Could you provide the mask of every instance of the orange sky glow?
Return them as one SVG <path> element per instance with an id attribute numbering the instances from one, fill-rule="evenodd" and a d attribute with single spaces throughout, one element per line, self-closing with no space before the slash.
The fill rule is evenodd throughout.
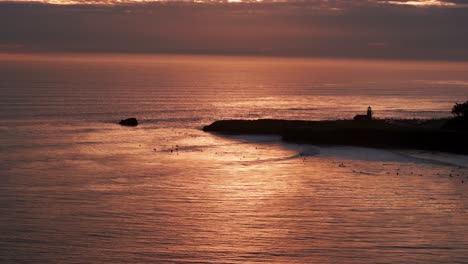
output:
<path id="1" fill-rule="evenodd" d="M 111 5 L 120 4 L 139 3 L 162 2 L 174 2 L 197 3 L 259 3 L 266 2 L 270 3 L 281 2 L 294 2 L 294 0 L 0 0 L 0 2 L 32 2 L 52 4 L 63 5 L 90 4 L 107 4 Z M 383 1 L 376 1 L 383 4 L 406 5 L 423 7 L 426 6 L 452 6 L 454 7 L 458 5 L 451 2 L 439 0 L 420 0 L 404 1 L 382 0 Z"/>

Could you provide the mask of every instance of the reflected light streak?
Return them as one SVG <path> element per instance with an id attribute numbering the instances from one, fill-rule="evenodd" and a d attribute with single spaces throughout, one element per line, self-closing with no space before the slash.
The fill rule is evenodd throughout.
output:
<path id="1" fill-rule="evenodd" d="M 383 3 L 399 5 L 407 5 L 424 7 L 427 6 L 456 6 L 456 4 L 451 2 L 442 1 L 436 0 L 422 0 L 418 1 L 383 1 Z"/>

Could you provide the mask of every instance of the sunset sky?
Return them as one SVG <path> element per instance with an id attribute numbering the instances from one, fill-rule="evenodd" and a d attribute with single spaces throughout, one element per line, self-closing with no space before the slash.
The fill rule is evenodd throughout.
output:
<path id="1" fill-rule="evenodd" d="M 436 60 L 468 60 L 468 1 L 462 0 L 433 1 L 337 0 L 295 0 L 219 1 L 213 0 L 186 1 L 84 0 L 40 0 L 36 1 L 0 1 L 0 52 L 16 53 L 33 52 L 96 52 L 212 54 L 301 56 L 322 57 L 411 59 Z"/>

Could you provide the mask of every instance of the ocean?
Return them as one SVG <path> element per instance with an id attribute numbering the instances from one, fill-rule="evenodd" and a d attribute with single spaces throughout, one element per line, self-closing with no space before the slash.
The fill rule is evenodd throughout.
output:
<path id="1" fill-rule="evenodd" d="M 225 136 L 202 132 L 201 127 L 219 119 L 240 119 L 277 118 L 306 120 L 345 119 L 364 113 L 371 105 L 377 118 L 448 118 L 454 103 L 468 101 L 468 63 L 435 62 L 170 55 L 62 54 L 18 55 L 0 54 L 0 263 L 468 263 L 468 156 L 412 150 L 384 150 L 344 146 L 327 147 L 284 143 L 276 136 Z M 116 123 L 127 117 L 136 117 L 141 124 L 137 127 L 122 127 Z"/>

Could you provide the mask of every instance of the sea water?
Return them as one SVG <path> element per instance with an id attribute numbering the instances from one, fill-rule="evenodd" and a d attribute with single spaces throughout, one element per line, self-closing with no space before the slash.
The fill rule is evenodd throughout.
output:
<path id="1" fill-rule="evenodd" d="M 351 118 L 356 114 L 364 114 L 370 104 L 377 118 L 447 118 L 454 103 L 468 100 L 468 64 L 443 62 L 416 62 L 246 57 L 148 55 L 2 55 L 0 59 L 0 263 L 468 263 L 468 156 L 410 150 L 383 150 L 341 146 L 325 147 L 282 143 L 278 137 L 256 136 L 225 136 L 202 132 L 201 127 L 219 119 L 238 119 L 276 118 L 314 120 Z M 137 117 L 141 124 L 136 128 L 119 126 L 117 121 L 129 117 Z"/>

